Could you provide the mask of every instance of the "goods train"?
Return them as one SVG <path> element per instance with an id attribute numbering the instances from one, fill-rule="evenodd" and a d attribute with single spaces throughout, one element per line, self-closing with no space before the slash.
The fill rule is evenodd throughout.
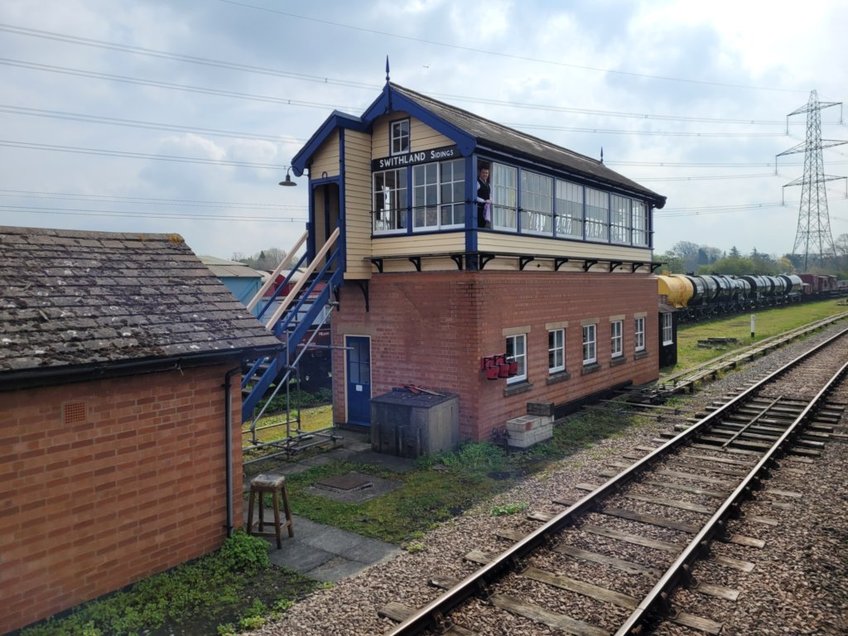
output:
<path id="1" fill-rule="evenodd" d="M 725 314 L 738 313 L 760 308 L 776 306 L 807 300 L 827 298 L 838 294 L 837 277 L 809 274 L 753 275 L 735 276 L 716 274 L 694 275 L 673 274 L 657 276 L 659 296 L 665 296 L 665 303 L 676 309 L 679 321 L 693 321 Z"/>

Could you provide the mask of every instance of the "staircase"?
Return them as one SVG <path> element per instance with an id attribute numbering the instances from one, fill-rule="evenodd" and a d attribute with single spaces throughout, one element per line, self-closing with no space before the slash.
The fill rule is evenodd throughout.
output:
<path id="1" fill-rule="evenodd" d="M 327 321 L 335 304 L 330 300 L 343 281 L 343 270 L 339 249 L 335 247 L 340 231 L 337 227 L 309 265 L 302 271 L 306 261 L 305 254 L 293 265 L 295 254 L 305 242 L 307 235 L 303 235 L 248 305 L 248 310 L 253 311 L 258 307 L 258 319 L 283 342 L 283 349 L 274 355 L 264 356 L 252 362 L 242 377 L 242 423 L 252 422 L 251 429 L 264 412 L 264 408 L 255 413 L 259 402 L 268 394 L 273 395 L 272 387 L 284 387 L 312 338 Z M 301 274 L 286 296 L 282 293 L 291 283 L 295 273 Z M 274 285 L 284 269 L 290 270 L 281 284 Z M 274 292 L 265 296 L 272 287 Z"/>

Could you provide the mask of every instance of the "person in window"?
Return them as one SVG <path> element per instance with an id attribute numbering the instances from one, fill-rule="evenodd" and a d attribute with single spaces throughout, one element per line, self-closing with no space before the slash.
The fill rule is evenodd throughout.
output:
<path id="1" fill-rule="evenodd" d="M 476 198 L 478 213 L 478 227 L 482 228 L 491 227 L 492 214 L 491 197 L 489 178 L 489 166 L 480 166 L 478 173 L 477 186 L 477 194 Z"/>

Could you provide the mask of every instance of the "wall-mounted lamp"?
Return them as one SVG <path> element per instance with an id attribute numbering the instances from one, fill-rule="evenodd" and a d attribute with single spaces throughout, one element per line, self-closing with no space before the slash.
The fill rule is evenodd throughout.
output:
<path id="1" fill-rule="evenodd" d="M 290 174 L 291 166 L 287 168 L 287 172 L 284 181 L 279 182 L 279 186 L 296 186 L 297 184 L 292 180 Z"/>

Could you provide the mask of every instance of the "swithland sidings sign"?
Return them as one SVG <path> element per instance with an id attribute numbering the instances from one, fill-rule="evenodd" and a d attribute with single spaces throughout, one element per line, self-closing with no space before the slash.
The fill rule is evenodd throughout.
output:
<path id="1" fill-rule="evenodd" d="M 455 159 L 461 157 L 457 145 L 431 149 L 398 155 L 372 160 L 372 171 L 376 171 L 408 166 L 435 161 L 441 161 Z"/>

